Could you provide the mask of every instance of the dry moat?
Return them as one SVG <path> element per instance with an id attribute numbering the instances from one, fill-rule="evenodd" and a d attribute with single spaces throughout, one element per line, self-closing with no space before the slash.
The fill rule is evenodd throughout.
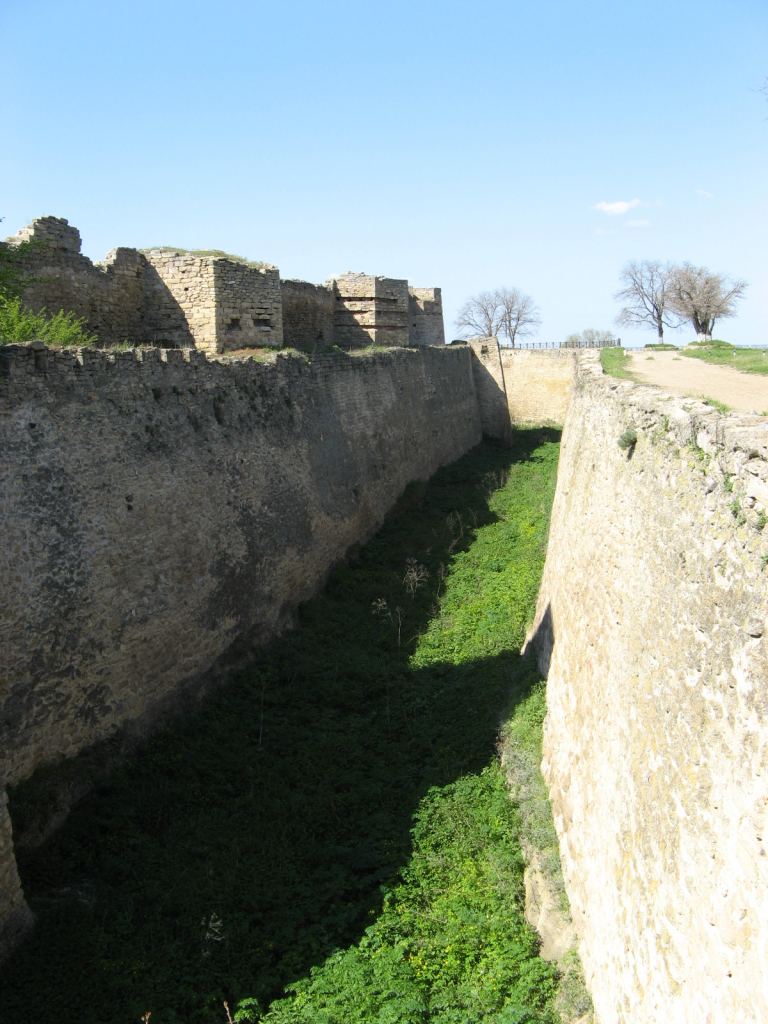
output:
<path id="1" fill-rule="evenodd" d="M 39 920 L 34 933 L 6 965 L 0 1002 L 4 1019 L 73 1024 L 137 1021 L 150 1010 L 152 1024 L 226 1021 L 225 1000 L 236 1020 L 280 1022 L 480 1022 L 555 1024 L 559 971 L 537 956 L 538 938 L 524 920 L 521 832 L 556 860 L 556 843 L 537 771 L 544 697 L 536 667 L 518 654 L 536 600 L 558 460 L 555 431 L 521 431 L 512 450 L 486 443 L 424 484 L 411 485 L 377 536 L 331 575 L 322 594 L 301 608 L 297 625 L 181 725 L 153 739 L 81 804 L 61 831 L 34 853 L 18 853 L 26 895 Z M 12 793 L 11 813 L 19 832 L 45 810 L 46 785 L 38 779 Z M 500 737 L 516 781 L 512 802 L 498 755 Z M 568 975 L 563 997 L 572 1013 L 584 998 Z"/>

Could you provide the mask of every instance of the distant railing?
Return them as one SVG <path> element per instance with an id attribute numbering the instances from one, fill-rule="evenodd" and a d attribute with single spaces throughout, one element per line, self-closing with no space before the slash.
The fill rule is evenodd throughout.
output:
<path id="1" fill-rule="evenodd" d="M 591 342 L 580 341 L 550 342 L 529 342 L 519 343 L 513 346 L 503 344 L 501 348 L 528 349 L 600 349 L 621 346 L 621 339 L 617 338 L 603 341 Z"/>

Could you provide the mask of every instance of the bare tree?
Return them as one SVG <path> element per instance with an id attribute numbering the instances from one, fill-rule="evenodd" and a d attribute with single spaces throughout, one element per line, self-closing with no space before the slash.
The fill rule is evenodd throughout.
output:
<path id="1" fill-rule="evenodd" d="M 650 327 L 656 330 L 659 342 L 663 342 L 664 327 L 677 328 L 685 317 L 672 309 L 670 298 L 670 286 L 675 273 L 675 268 L 669 265 L 663 265 L 658 261 L 646 261 L 631 261 L 622 269 L 621 278 L 624 287 L 616 293 L 615 298 L 625 303 L 616 319 L 619 323 L 632 326 Z"/>
<path id="2" fill-rule="evenodd" d="M 733 317 L 736 313 L 735 306 L 746 290 L 747 283 L 740 280 L 732 281 L 722 275 L 711 272 L 706 267 L 697 267 L 687 263 L 674 269 L 670 284 L 669 305 L 681 319 L 690 321 L 696 332 L 698 339 L 711 339 L 716 319 Z"/>
<path id="3" fill-rule="evenodd" d="M 540 322 L 538 311 L 531 297 L 514 288 L 501 288 L 493 291 L 482 292 L 472 297 L 461 307 L 456 322 L 457 327 L 464 332 L 485 337 L 498 336 L 506 337 L 514 347 L 516 338 L 530 333 Z"/>
<path id="4" fill-rule="evenodd" d="M 479 293 L 466 301 L 459 311 L 456 322 L 456 326 L 466 333 L 473 334 L 484 337 L 496 336 L 499 332 L 502 322 L 503 310 L 498 291 Z"/>
<path id="5" fill-rule="evenodd" d="M 499 289 L 497 293 L 502 310 L 500 330 L 502 335 L 508 339 L 511 346 L 515 346 L 516 338 L 531 334 L 541 323 L 538 309 L 531 297 L 514 288 Z"/>

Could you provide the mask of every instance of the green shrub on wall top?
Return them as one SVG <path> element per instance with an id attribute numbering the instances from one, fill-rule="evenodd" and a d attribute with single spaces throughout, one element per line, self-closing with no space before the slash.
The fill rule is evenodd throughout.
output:
<path id="1" fill-rule="evenodd" d="M 39 340 L 55 347 L 92 346 L 96 344 L 96 335 L 87 331 L 84 320 L 62 310 L 52 315 L 43 310 L 36 312 L 25 306 L 19 297 L 0 294 L 0 345 L 21 344 L 35 340 Z"/>
<path id="2" fill-rule="evenodd" d="M 88 332 L 83 319 L 63 310 L 51 315 L 45 309 L 36 312 L 22 303 L 21 294 L 30 277 L 24 273 L 24 256 L 33 249 L 40 248 L 43 243 L 39 241 L 29 241 L 16 245 L 0 244 L 0 346 L 13 343 L 21 344 L 38 339 L 53 347 L 88 346 L 96 345 L 97 335 Z"/>

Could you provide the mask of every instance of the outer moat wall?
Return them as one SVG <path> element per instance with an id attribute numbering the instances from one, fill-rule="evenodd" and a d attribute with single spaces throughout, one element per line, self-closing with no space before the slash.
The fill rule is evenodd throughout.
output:
<path id="1" fill-rule="evenodd" d="M 763 529 L 768 501 L 768 421 L 761 417 L 723 416 L 702 403 L 603 376 L 589 360 L 583 365 L 564 431 L 550 538 L 535 629 L 542 670 L 548 674 L 548 709 L 544 739 L 544 770 L 550 789 L 565 878 L 587 978 L 600 1024 L 713 1024 L 768 1021 L 768 637 L 768 529 Z M 616 441 L 630 427 L 637 431 L 637 445 L 623 450 Z"/>
<path id="2" fill-rule="evenodd" d="M 100 354 L 5 349 L 0 398 L 6 528 L 2 585 L 7 607 L 0 626 L 5 677 L 0 694 L 4 778 L 9 783 L 125 729 L 145 730 L 170 705 L 180 706 L 210 669 L 238 648 L 272 636 L 350 546 L 370 536 L 408 480 L 427 476 L 477 443 L 482 431 L 501 438 L 521 419 L 554 422 L 568 410 L 547 562 L 533 634 L 549 687 L 544 766 L 553 801 L 568 891 L 599 1024 L 768 1020 L 765 964 L 768 958 L 766 725 L 766 576 L 768 556 L 768 423 L 763 419 L 720 415 L 707 406 L 602 376 L 590 356 L 500 353 L 492 341 L 469 347 L 407 350 L 358 357 L 278 358 L 276 365 L 212 362 L 196 351 Z M 30 922 L 15 870 L 9 818 L 0 814 L 0 905 L 7 946 Z M 636 429 L 638 443 L 623 450 L 616 442 L 628 427 Z"/>

